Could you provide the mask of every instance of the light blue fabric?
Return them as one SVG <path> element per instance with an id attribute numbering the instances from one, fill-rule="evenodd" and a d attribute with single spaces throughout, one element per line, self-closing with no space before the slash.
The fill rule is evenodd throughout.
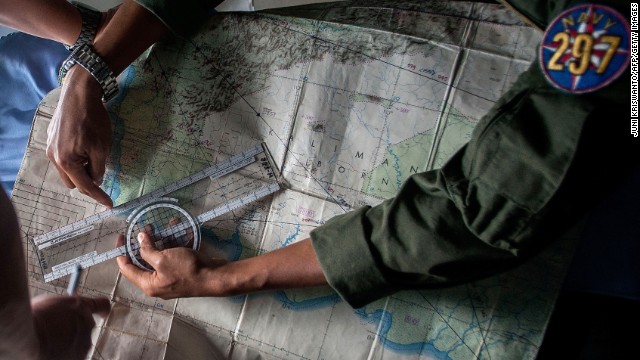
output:
<path id="1" fill-rule="evenodd" d="M 35 111 L 41 99 L 51 90 L 57 86 L 57 71 L 60 65 L 69 53 L 61 44 L 21 33 L 12 33 L 0 39 L 0 182 L 8 193 L 11 193 L 27 144 L 28 137 Z"/>

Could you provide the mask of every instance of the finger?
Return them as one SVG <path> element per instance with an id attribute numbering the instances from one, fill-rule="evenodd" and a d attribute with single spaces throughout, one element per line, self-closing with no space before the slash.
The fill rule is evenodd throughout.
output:
<path id="1" fill-rule="evenodd" d="M 154 235 L 155 231 L 153 224 L 145 224 L 144 227 L 144 232 L 150 237 Z"/>
<path id="2" fill-rule="evenodd" d="M 111 309 L 111 303 L 106 297 L 93 298 L 80 296 L 79 299 L 83 308 L 87 310 L 92 314 L 96 314 L 102 317 L 106 317 L 109 313 Z"/>
<path id="3" fill-rule="evenodd" d="M 147 233 L 143 232 L 139 232 L 137 239 L 140 244 L 140 256 L 156 270 L 158 265 L 162 256 L 160 251 L 155 247 L 155 245 Z"/>
<path id="4" fill-rule="evenodd" d="M 132 263 L 130 259 L 127 255 L 121 255 L 116 258 L 116 260 L 118 264 L 121 269 L 126 264 L 130 264 Z M 120 247 L 124 246 L 124 239 L 125 239 L 124 235 L 120 234 L 119 234 L 116 240 L 116 248 L 120 248 Z"/>
<path id="5" fill-rule="evenodd" d="M 106 165 L 106 155 L 100 154 L 94 155 L 89 154 L 89 173 L 95 185 L 101 185 L 105 171 Z M 106 152 L 108 155 L 109 151 Z"/>
<path id="6" fill-rule="evenodd" d="M 124 255 L 122 256 L 118 256 L 116 260 L 122 274 L 134 284 L 140 288 L 142 288 L 145 283 L 150 283 L 152 273 L 142 270 L 132 263 L 131 259 L 128 256 Z M 123 235 L 119 235 L 116 242 L 116 247 L 120 247 L 124 245 L 125 239 Z"/>
<path id="7" fill-rule="evenodd" d="M 75 165 L 65 169 L 66 173 L 81 193 L 89 196 L 103 205 L 112 209 L 113 204 L 110 198 L 100 187 L 93 183 L 93 182 L 84 166 Z"/>

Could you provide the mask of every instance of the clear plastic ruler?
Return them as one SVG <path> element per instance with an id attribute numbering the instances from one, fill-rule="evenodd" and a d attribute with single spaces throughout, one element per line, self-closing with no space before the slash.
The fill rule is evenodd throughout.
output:
<path id="1" fill-rule="evenodd" d="M 127 217 L 140 208 L 163 199 L 168 199 L 177 203 L 196 216 L 197 222 L 201 224 L 272 194 L 281 188 L 281 183 L 265 144 L 259 144 L 225 160 L 121 205 L 95 214 L 33 238 L 33 244 L 37 253 L 44 280 L 48 282 L 58 279 L 72 273 L 78 264 L 84 269 L 123 255 L 129 255 L 125 246 L 113 248 L 116 236 L 127 231 Z M 136 247 L 137 243 L 130 245 Z"/>

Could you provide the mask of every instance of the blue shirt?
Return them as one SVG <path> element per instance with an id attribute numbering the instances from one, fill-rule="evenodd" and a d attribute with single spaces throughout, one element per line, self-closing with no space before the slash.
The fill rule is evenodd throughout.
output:
<path id="1" fill-rule="evenodd" d="M 7 192 L 11 193 L 26 147 L 31 126 L 35 111 L 40 101 L 46 94 L 57 86 L 57 72 L 61 64 L 70 53 L 61 44 L 22 33 L 12 33 L 0 39 L 0 182 Z"/>

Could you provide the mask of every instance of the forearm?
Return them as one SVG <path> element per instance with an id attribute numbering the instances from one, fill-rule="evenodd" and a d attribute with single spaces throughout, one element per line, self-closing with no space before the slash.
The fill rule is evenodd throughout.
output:
<path id="1" fill-rule="evenodd" d="M 319 286 L 328 285 L 309 238 L 299 242 L 281 249 L 258 256 L 229 263 L 217 268 L 208 270 L 209 273 L 205 296 L 230 296 L 249 293 L 258 291 Z"/>
<path id="2" fill-rule="evenodd" d="M 3 249 L 0 253 L 0 274 L 3 274 L 3 285 L 0 289 L 0 358 L 31 359 L 37 355 L 38 341 L 35 332 L 28 291 L 26 283 L 26 275 L 23 252 L 14 212 L 5 192 L 0 187 L 0 219 L 2 219 L 1 229 Z"/>
<path id="3" fill-rule="evenodd" d="M 150 46 L 160 39 L 168 32 L 168 28 L 156 17 L 144 8 L 133 1 L 126 0 L 113 14 L 107 22 L 98 32 L 94 40 L 93 47 L 96 53 L 101 57 L 116 76 L 120 73 L 143 52 Z M 102 94 L 100 86 L 90 74 L 79 66 L 73 66 L 66 75 L 65 82 L 73 89 L 83 88 L 93 93 Z"/>
<path id="4" fill-rule="evenodd" d="M 168 32 L 168 28 L 154 15 L 144 8 L 131 0 L 125 0 L 115 13 L 106 26 L 100 30 L 95 39 L 93 45 L 96 51 L 105 61 L 113 72 L 117 75 L 123 70 L 150 46 L 160 39 Z"/>
<path id="5" fill-rule="evenodd" d="M 73 5 L 64 0 L 0 0 L 0 24 L 26 33 L 60 42 L 69 45 L 73 44 L 80 34 L 82 20 L 80 15 Z"/>

